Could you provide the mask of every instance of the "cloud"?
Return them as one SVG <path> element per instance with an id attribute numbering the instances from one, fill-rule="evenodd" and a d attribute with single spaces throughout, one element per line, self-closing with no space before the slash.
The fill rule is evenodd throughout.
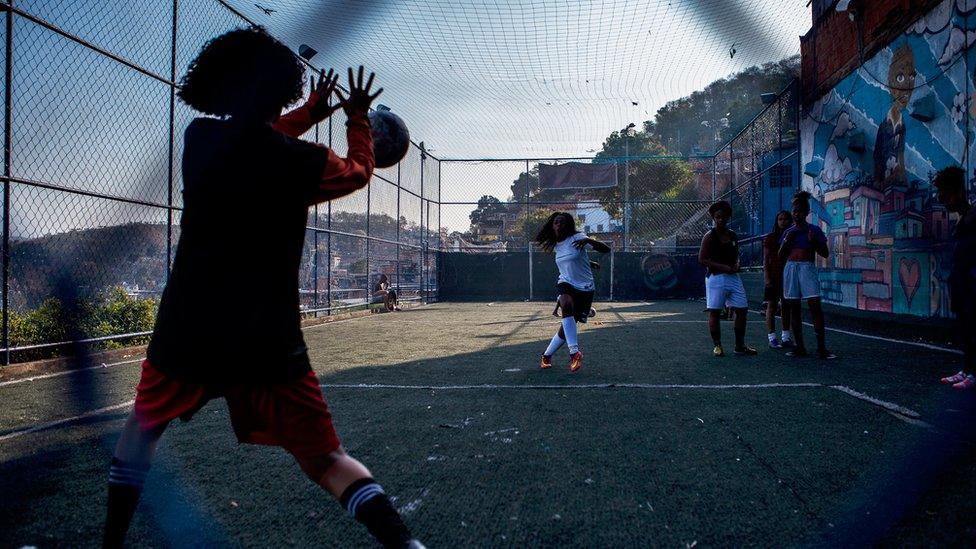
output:
<path id="1" fill-rule="evenodd" d="M 945 65 L 951 62 L 956 55 L 963 49 L 976 42 L 976 31 L 971 30 L 967 31 L 958 27 L 953 27 L 948 40 L 941 56 L 938 61 L 939 65 Z"/>
<path id="2" fill-rule="evenodd" d="M 830 138 L 831 140 L 842 137 L 852 130 L 856 128 L 856 126 L 851 119 L 848 112 L 844 111 L 839 114 L 834 130 Z"/>
<path id="3" fill-rule="evenodd" d="M 953 2 L 950 0 L 945 0 L 920 19 L 908 29 L 908 34 L 938 33 L 943 30 L 949 23 L 953 14 Z"/>
<path id="4" fill-rule="evenodd" d="M 841 159 L 838 154 L 837 149 L 832 143 L 828 148 L 825 155 L 823 168 L 821 174 L 822 181 L 829 184 L 843 181 L 848 174 L 853 170 L 851 162 L 848 158 Z"/>

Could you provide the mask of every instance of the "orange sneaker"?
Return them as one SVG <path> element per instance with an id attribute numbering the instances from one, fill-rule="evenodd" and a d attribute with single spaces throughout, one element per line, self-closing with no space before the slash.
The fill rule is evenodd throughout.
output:
<path id="1" fill-rule="evenodd" d="M 570 360 L 570 371 L 575 372 L 579 370 L 582 366 L 582 361 L 583 355 L 581 351 L 577 351 L 575 354 L 571 355 Z"/>
<path id="2" fill-rule="evenodd" d="M 540 364 L 540 368 L 542 369 L 546 369 L 551 368 L 552 365 L 551 356 L 542 355 Z"/>

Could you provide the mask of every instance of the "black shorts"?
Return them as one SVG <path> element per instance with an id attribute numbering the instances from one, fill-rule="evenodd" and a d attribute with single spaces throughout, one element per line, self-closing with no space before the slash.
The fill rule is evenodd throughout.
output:
<path id="1" fill-rule="evenodd" d="M 764 287 L 764 300 L 773 303 L 783 300 L 783 285 L 782 280 L 778 281 L 773 281 L 772 285 Z"/>
<path id="2" fill-rule="evenodd" d="M 586 323 L 591 309 L 594 295 L 594 291 L 582 291 L 567 283 L 559 283 L 557 286 L 557 296 L 566 294 L 573 298 L 574 316 L 577 322 Z"/>

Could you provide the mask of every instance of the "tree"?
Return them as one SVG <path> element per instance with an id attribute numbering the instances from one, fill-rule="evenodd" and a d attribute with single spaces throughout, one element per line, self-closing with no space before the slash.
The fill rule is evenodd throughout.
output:
<path id="1" fill-rule="evenodd" d="M 507 206 L 494 196 L 484 195 L 478 201 L 476 209 L 472 211 L 469 217 L 473 226 L 494 220 L 497 215 L 506 211 Z"/>
<path id="2" fill-rule="evenodd" d="M 644 131 L 664 145 L 671 154 L 690 155 L 697 149 L 710 153 L 721 143 L 725 143 L 741 131 L 763 107 L 760 94 L 768 92 L 780 92 L 794 79 L 799 76 L 800 56 L 793 56 L 782 60 L 748 68 L 727 78 L 717 80 L 706 87 L 687 96 L 669 102 L 658 110 L 654 120 L 644 123 Z"/>

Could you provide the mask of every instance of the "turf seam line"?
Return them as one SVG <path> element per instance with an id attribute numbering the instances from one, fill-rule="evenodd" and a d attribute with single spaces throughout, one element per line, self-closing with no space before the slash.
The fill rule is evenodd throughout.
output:
<path id="1" fill-rule="evenodd" d="M 77 416 L 62 419 L 14 431 L 0 436 L 0 442 L 28 434 L 53 428 L 69 423 L 128 407 L 134 405 L 134 399 L 123 403 L 88 411 Z"/>

